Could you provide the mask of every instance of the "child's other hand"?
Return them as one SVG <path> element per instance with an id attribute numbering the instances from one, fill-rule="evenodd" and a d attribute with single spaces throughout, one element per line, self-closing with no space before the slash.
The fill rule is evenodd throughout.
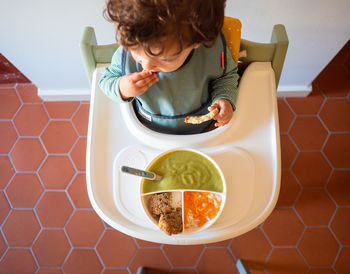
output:
<path id="1" fill-rule="evenodd" d="M 143 71 L 141 72 L 137 72 L 128 74 L 122 77 L 121 78 L 119 82 L 119 92 L 123 99 L 127 99 L 131 97 L 135 97 L 140 95 L 146 92 L 151 85 L 160 80 L 157 74 L 158 73 L 153 73 L 150 71 Z"/>
<path id="2" fill-rule="evenodd" d="M 218 122 L 215 123 L 215 127 L 218 127 L 223 126 L 228 123 L 231 119 L 233 115 L 233 110 L 232 106 L 230 102 L 224 99 L 217 99 L 208 109 L 209 111 L 214 110 L 212 109 L 217 108 L 219 109 L 219 113 L 213 118 Z"/>

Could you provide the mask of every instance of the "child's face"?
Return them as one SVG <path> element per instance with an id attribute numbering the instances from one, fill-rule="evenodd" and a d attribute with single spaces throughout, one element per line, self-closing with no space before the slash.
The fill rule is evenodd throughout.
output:
<path id="1" fill-rule="evenodd" d="M 146 53 L 142 47 L 136 47 L 128 48 L 134 60 L 141 64 L 144 70 L 155 72 L 171 72 L 176 70 L 181 67 L 190 53 L 194 48 L 198 48 L 200 46 L 199 44 L 193 45 L 184 49 L 180 53 L 178 50 L 178 44 L 170 40 L 166 40 L 163 46 L 164 48 L 162 54 L 156 56 L 152 56 Z M 152 52 L 157 52 L 157 48 L 151 48 Z"/>

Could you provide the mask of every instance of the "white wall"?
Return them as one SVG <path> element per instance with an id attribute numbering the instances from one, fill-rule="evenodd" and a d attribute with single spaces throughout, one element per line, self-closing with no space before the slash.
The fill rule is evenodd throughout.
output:
<path id="1" fill-rule="evenodd" d="M 81 34 L 84 26 L 92 25 L 96 30 L 97 39 L 102 43 L 113 42 L 114 37 L 112 25 L 104 20 L 102 13 L 105 1 L 101 0 L 61 0 L 57 1 L 47 0 L 0 0 L 0 52 L 24 73 L 43 93 L 82 93 L 90 91 L 81 58 L 79 44 Z"/>
<path id="2" fill-rule="evenodd" d="M 238 18 L 242 21 L 242 35 L 245 39 L 261 42 L 269 42 L 272 26 L 277 23 L 285 25 L 290 42 L 285 63 L 280 82 L 280 88 L 288 90 L 288 87 L 293 87 L 300 88 L 307 87 L 319 73 L 344 45 L 350 38 L 350 0 L 336 0 L 332 1 L 326 0 L 267 0 L 261 1 L 257 0 L 237 1 L 228 0 L 226 14 Z"/>
<path id="3" fill-rule="evenodd" d="M 84 26 L 89 25 L 95 28 L 98 43 L 102 44 L 114 42 L 114 34 L 112 25 L 104 20 L 102 13 L 105 0 L 62 0 L 58 1 L 42 0 L 27 1 L 23 0 L 0 0 L 0 52 L 19 68 L 32 82 L 38 86 L 42 95 L 49 94 L 83 94 L 88 92 L 88 83 L 82 63 L 78 44 Z M 226 15 L 238 18 L 242 21 L 242 38 L 258 42 L 269 42 L 273 25 L 278 23 L 285 24 L 290 42 L 285 65 L 280 82 L 280 89 L 305 91 L 311 82 L 341 48 L 350 37 L 350 0 L 288 0 L 251 0 L 241 1 L 227 0 Z"/>

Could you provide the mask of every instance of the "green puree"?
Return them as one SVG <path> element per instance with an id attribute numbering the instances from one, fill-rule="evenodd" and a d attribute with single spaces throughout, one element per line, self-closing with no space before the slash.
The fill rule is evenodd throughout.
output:
<path id="1" fill-rule="evenodd" d="M 223 190 L 223 184 L 219 173 L 215 166 L 206 158 L 199 154 L 191 151 L 174 151 L 162 156 L 153 163 L 147 170 L 163 176 L 162 180 L 158 182 L 145 179 L 143 181 L 142 192 L 145 193 L 164 190 L 181 189 L 195 189 L 222 192 Z"/>

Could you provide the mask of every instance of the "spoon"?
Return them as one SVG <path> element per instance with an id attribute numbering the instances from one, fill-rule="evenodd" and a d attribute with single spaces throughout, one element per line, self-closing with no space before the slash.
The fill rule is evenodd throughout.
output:
<path id="1" fill-rule="evenodd" d="M 121 172 L 137 176 L 143 177 L 149 180 L 151 180 L 160 181 L 162 178 L 163 177 L 152 172 L 147 171 L 134 168 L 126 166 L 121 166 L 120 171 L 121 169 Z"/>

